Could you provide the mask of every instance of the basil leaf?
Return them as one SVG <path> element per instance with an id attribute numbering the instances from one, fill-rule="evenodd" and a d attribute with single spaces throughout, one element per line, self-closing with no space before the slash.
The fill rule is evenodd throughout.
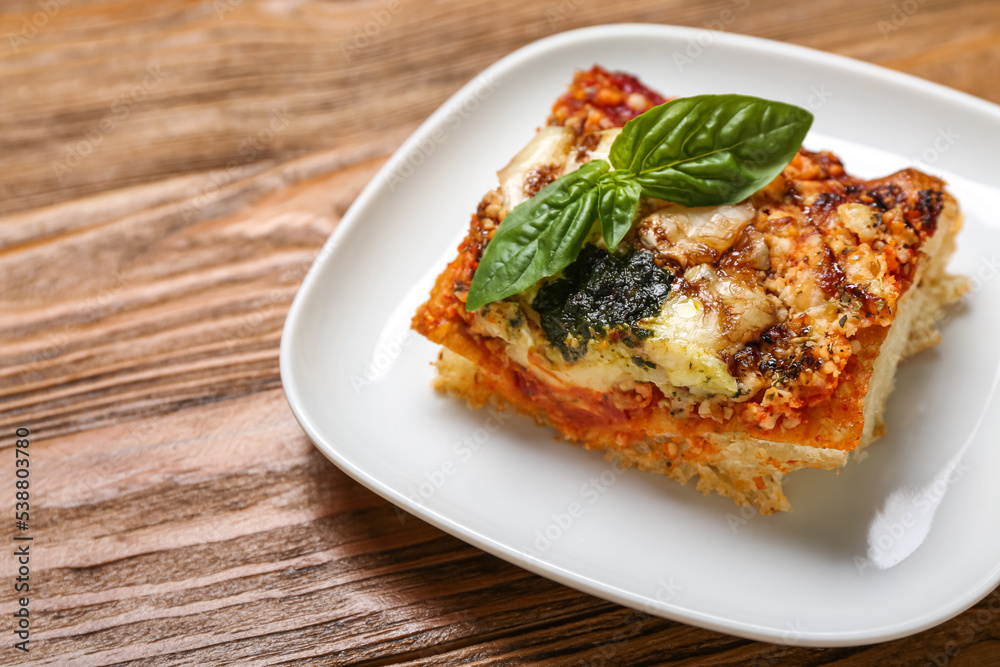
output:
<path id="1" fill-rule="evenodd" d="M 603 237 L 608 251 L 614 252 L 625 235 L 631 228 L 638 208 L 640 197 L 640 186 L 628 172 L 613 172 L 604 177 L 599 186 L 599 194 L 598 213 L 601 220 Z"/>
<path id="2" fill-rule="evenodd" d="M 766 185 L 778 175 L 796 154 L 813 120 L 812 113 L 793 105 L 740 95 L 702 95 L 673 100 L 650 110 L 628 122 L 612 145 L 609 157 L 616 169 L 631 171 L 645 195 L 675 202 L 684 206 L 705 206 L 737 203 Z"/>
<path id="3" fill-rule="evenodd" d="M 600 216 L 605 244 L 613 252 L 632 226 L 641 195 L 668 200 L 688 207 L 732 204 L 741 201 L 771 182 L 795 156 L 812 122 L 812 113 L 792 105 L 741 95 L 706 95 L 676 99 L 654 108 L 628 122 L 613 143 L 609 156 L 614 172 L 604 160 L 595 160 L 560 178 L 510 212 L 487 245 L 470 286 L 466 304 L 467 312 L 520 292 L 541 279 L 558 273 L 576 259 L 596 219 Z"/>
<path id="4" fill-rule="evenodd" d="M 610 170 L 605 160 L 594 160 L 548 185 L 530 199 L 515 207 L 502 222 L 485 248 L 469 289 L 466 306 L 468 312 L 515 294 L 529 287 L 539 280 L 556 274 L 575 260 L 597 217 L 598 180 Z"/>

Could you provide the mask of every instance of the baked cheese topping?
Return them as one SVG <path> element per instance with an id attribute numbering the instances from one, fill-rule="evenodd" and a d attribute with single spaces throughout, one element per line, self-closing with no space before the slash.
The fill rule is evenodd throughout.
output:
<path id="1" fill-rule="evenodd" d="M 933 233 L 943 205 L 943 182 L 911 169 L 874 181 L 862 181 L 848 175 L 835 155 L 801 150 L 780 176 L 748 199 L 733 206 L 687 208 L 662 200 L 643 198 L 633 227 L 614 254 L 607 252 L 596 225 L 578 259 L 559 275 L 544 280 L 518 295 L 462 316 L 475 334 L 503 341 L 508 357 L 554 384 L 585 387 L 600 392 L 655 386 L 674 410 L 727 419 L 735 403 L 750 403 L 740 415 L 764 429 L 798 424 L 800 409 L 829 399 L 858 344 L 856 339 L 862 328 L 891 325 L 898 301 L 912 281 L 923 242 Z M 605 157 L 623 122 L 664 100 L 628 77 L 609 85 L 610 74 L 599 68 L 581 73 L 556 105 L 549 121 L 499 174 L 501 186 L 482 201 L 462 253 L 467 259 L 463 276 L 454 285 L 454 295 L 462 302 L 482 250 L 507 213 L 549 183 L 592 159 Z"/>

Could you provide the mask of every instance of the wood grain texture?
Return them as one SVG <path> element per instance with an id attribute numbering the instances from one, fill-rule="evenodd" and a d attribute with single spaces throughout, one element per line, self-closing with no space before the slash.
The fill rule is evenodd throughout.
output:
<path id="1" fill-rule="evenodd" d="M 927 0 L 919 3 L 749 0 L 696 3 L 643 0 L 614 6 L 589 0 L 318 2 L 302 0 L 161 0 L 14 0 L 0 6 L 0 447 L 10 470 L 14 428 L 32 429 L 32 651 L 24 656 L 10 648 L 16 562 L 0 557 L 0 663 L 7 664 L 392 664 L 716 665 L 1000 664 L 1000 590 L 953 620 L 913 637 L 870 647 L 819 649 L 757 643 L 648 616 L 562 587 L 476 550 L 393 507 L 339 472 L 312 447 L 287 408 L 278 373 L 278 342 L 286 311 L 311 262 L 352 201 L 392 151 L 447 97 L 497 58 L 552 32 L 607 22 L 645 21 L 706 27 L 736 7 L 726 29 L 820 48 L 906 71 L 1000 103 L 1000 4 L 992 1 Z M 367 42 L 354 40 L 358 31 L 387 11 L 389 19 Z M 14 488 L 0 483 L 0 508 L 12 507 Z"/>

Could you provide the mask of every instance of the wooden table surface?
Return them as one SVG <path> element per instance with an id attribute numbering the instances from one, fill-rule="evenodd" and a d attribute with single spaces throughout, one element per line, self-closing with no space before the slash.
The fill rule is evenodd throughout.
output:
<path id="1" fill-rule="evenodd" d="M 1000 664 L 1000 590 L 960 616 L 916 636 L 870 647 L 823 649 L 758 643 L 652 617 L 573 591 L 492 557 L 398 510 L 333 467 L 309 442 L 287 407 L 278 372 L 278 341 L 288 307 L 311 262 L 352 201 L 395 148 L 450 94 L 504 54 L 553 32 L 599 23 L 634 21 L 715 27 L 819 48 L 902 70 L 1000 103 L 1000 4 L 994 0 L 819 0 L 799 3 L 758 0 L 597 2 L 593 0 L 391 0 L 314 2 L 306 0 L 5 0 L 0 8 L 0 438 L 3 450 L 1 507 L 13 513 L 16 429 L 30 430 L 30 526 L 25 532 L 6 519 L 6 537 L 31 536 L 33 541 L 11 542 L 0 559 L 0 664 L 172 664 L 321 662 L 327 664 L 512 664 L 541 661 L 559 665 L 746 664 Z M 30 653 L 15 649 L 16 576 L 15 546 L 30 544 Z"/>

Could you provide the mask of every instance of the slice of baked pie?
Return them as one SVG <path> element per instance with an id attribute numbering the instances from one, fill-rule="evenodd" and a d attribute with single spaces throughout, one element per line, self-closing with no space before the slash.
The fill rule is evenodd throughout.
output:
<path id="1" fill-rule="evenodd" d="M 441 346 L 436 386 L 479 407 L 489 402 L 511 407 L 555 428 L 565 438 L 605 452 L 610 459 L 685 482 L 697 476 L 700 491 L 715 491 L 767 513 L 791 508 L 781 488 L 784 475 L 799 468 L 838 469 L 885 431 L 882 415 L 899 360 L 937 343 L 941 309 L 961 296 L 968 282 L 945 271 L 961 221 L 958 206 L 941 180 L 910 168 L 872 181 L 849 176 L 836 155 L 799 148 L 812 116 L 752 98 L 713 96 L 666 101 L 632 76 L 597 68 L 577 73 L 567 92 L 558 99 L 546 124 L 500 173 L 499 187 L 484 196 L 457 253 L 412 321 L 415 329 Z M 755 143 L 759 159 L 740 150 L 737 136 L 721 154 L 708 147 L 680 166 L 679 153 L 741 133 L 770 134 L 771 143 Z M 781 141 L 794 143 L 770 174 L 755 168 L 781 152 Z M 687 123 L 690 127 L 668 156 L 663 143 L 675 140 Z"/>

